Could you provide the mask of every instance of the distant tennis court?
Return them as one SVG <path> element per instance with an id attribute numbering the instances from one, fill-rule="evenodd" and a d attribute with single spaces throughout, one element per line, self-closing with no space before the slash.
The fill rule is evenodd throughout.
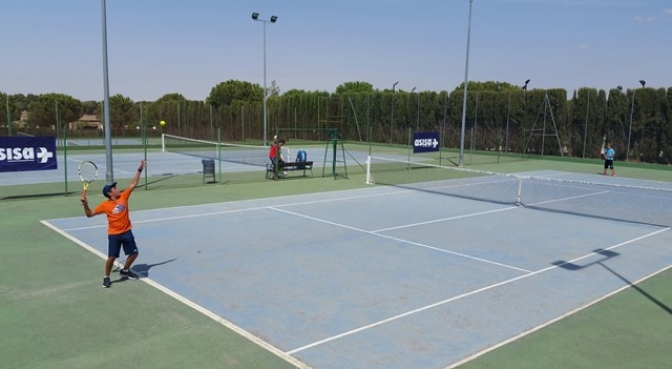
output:
<path id="1" fill-rule="evenodd" d="M 582 209 L 580 216 L 564 209 L 509 203 L 442 191 L 446 188 L 469 188 L 468 193 L 482 197 L 492 192 L 492 176 L 484 180 L 457 178 L 423 182 L 423 186 L 399 184 L 343 191 L 138 211 L 131 214 L 142 253 L 133 269 L 148 283 L 236 329 L 265 348 L 278 353 L 297 366 L 319 368 L 450 368 L 573 313 L 672 265 L 672 233 L 664 211 L 628 220 L 629 214 L 610 214 L 610 201 L 599 200 L 596 215 Z M 106 251 L 105 218 L 74 218 L 44 220 L 44 224 L 103 258 Z M 579 192 L 559 193 L 551 204 L 591 197 L 605 189 L 568 186 Z M 660 182 L 627 180 L 621 186 L 651 188 L 655 196 L 668 196 L 669 186 Z M 549 171 L 530 175 L 581 181 L 577 174 Z M 665 205 L 670 197 L 657 197 L 656 202 Z M 379 184 L 386 177 L 379 171 Z M 112 289 L 124 286 L 113 282 Z"/>

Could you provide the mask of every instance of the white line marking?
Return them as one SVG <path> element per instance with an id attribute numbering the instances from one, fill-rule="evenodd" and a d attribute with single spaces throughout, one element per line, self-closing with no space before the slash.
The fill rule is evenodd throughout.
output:
<path id="1" fill-rule="evenodd" d="M 220 316 L 171 290 L 154 281 L 147 277 L 139 278 L 139 279 L 169 296 L 190 307 L 213 320 L 237 333 L 279 357 L 298 368 L 305 369 L 311 369 L 311 367 L 303 363 L 297 359 L 268 343 L 264 341 Z M 105 260 L 108 256 L 46 221 L 42 220 L 41 223 L 75 243 Z M 115 262 L 116 266 L 120 268 L 124 266 L 120 262 Z"/>
<path id="2" fill-rule="evenodd" d="M 455 368 L 465 363 L 473 360 L 485 354 L 519 339 L 525 336 L 535 332 L 567 317 L 583 310 L 614 295 L 646 280 L 671 268 L 672 268 L 672 264 L 660 270 L 641 278 L 633 283 L 624 286 L 595 300 L 577 308 L 547 322 L 522 333 L 508 339 L 465 358 L 445 368 L 446 369 L 450 369 Z"/>
<path id="3" fill-rule="evenodd" d="M 386 231 L 399 229 L 435 223 L 465 218 L 503 211 L 517 209 L 519 208 L 515 206 L 491 210 L 451 217 L 434 220 L 429 221 L 410 224 L 400 226 L 385 228 L 380 229 L 371 231 L 373 233 L 384 232 Z"/>
<path id="4" fill-rule="evenodd" d="M 281 209 L 270 207 L 270 209 L 300 217 L 340 227 L 388 239 L 394 240 L 399 242 L 421 247 L 469 259 L 495 265 L 527 273 L 530 273 L 531 271 L 524 269 L 496 262 L 452 251 L 415 242 L 402 239 L 387 235 L 361 229 L 354 227 L 341 224 L 305 215 Z"/>
<path id="5" fill-rule="evenodd" d="M 285 352 L 285 354 L 290 355 L 337 339 L 346 336 L 392 321 L 397 320 L 406 316 L 454 301 L 478 293 L 525 278 L 533 276 L 558 267 L 565 264 L 551 266 L 534 272 L 529 271 L 457 253 L 392 237 L 356 228 L 311 217 L 281 209 L 281 207 L 329 202 L 371 197 L 374 196 L 383 196 L 417 192 L 417 190 L 402 190 L 382 193 L 351 196 L 343 198 L 337 198 L 293 203 L 240 209 L 236 209 L 217 212 L 205 213 L 183 216 L 142 221 L 133 223 L 143 223 L 157 221 L 179 219 L 228 213 L 242 211 L 264 209 L 270 209 L 290 214 L 337 226 L 371 234 L 419 246 L 468 258 L 523 271 L 528 273 L 505 281 L 441 301 L 421 308 L 397 315 L 381 321 L 330 337 L 296 349 Z M 100 255 L 105 260 L 106 256 L 96 250 L 56 228 L 45 221 L 41 222 L 68 238 L 93 252 Z M 263 201 L 267 199 L 244 200 L 233 202 L 226 202 L 210 204 L 196 205 L 191 205 L 172 208 L 195 208 L 222 204 L 241 203 L 255 201 Z M 670 229 L 666 228 L 616 245 L 603 250 L 608 250 L 643 239 Z M 221 321 L 227 322 L 227 321 L 208 310 L 209 314 L 203 313 L 207 316 L 212 313 L 216 318 L 212 318 L 224 325 L 227 325 Z M 596 254 L 598 253 L 594 252 L 567 262 L 565 263 L 572 263 Z M 95 226 L 91 227 L 72 228 L 72 230 L 103 227 L 107 226 Z M 298 362 L 297 367 L 304 368 L 308 368 L 305 364 Z M 292 198 L 297 195 L 290 195 L 279 198 Z M 180 300 L 184 298 L 176 294 L 176 299 Z M 166 288 L 157 284 L 158 288 L 162 290 Z M 253 336 L 255 342 L 260 339 Z M 195 304 L 189 301 L 188 305 Z M 198 308 L 208 311 L 201 307 Z M 272 346 L 274 350 L 278 350 Z M 229 322 L 227 323 L 236 326 Z"/>
<path id="6" fill-rule="evenodd" d="M 554 265 L 546 268 L 513 278 L 460 295 L 444 300 L 413 310 L 400 314 L 391 317 L 377 322 L 335 335 L 286 352 L 291 355 L 304 350 L 362 331 L 403 318 L 410 315 L 436 307 L 451 302 L 510 283 L 537 275 L 570 263 L 574 263 L 585 258 L 599 254 L 599 252 L 593 252 L 558 265 Z M 669 230 L 671 228 L 665 228 L 610 247 L 602 250 L 610 250 Z M 570 312 L 557 319 L 564 317 L 574 312 Z M 531 333 L 531 330 L 526 333 Z M 545 324 L 551 324 L 550 322 Z"/>
<path id="7" fill-rule="evenodd" d="M 389 193 L 382 193 L 380 194 L 351 196 L 343 198 L 325 199 L 276 205 L 272 206 L 264 205 L 266 206 L 249 207 L 238 209 L 230 209 L 218 211 L 176 216 L 172 217 L 156 218 L 131 222 L 134 224 L 139 224 L 184 219 L 217 215 L 247 211 L 262 210 L 266 209 L 301 205 L 307 205 L 320 203 L 331 202 L 364 198 L 370 198 L 376 196 L 386 196 L 391 194 Z M 67 228 L 62 229 L 66 231 L 83 230 L 107 227 L 107 225 L 97 225 L 93 226 L 90 226 Z M 192 205 L 180 207 L 169 208 L 169 209 L 214 206 L 226 204 L 231 204 L 230 202 L 228 203 L 223 203 L 196 205 Z M 418 191 L 407 190 L 395 192 L 392 194 L 407 193 L 413 193 Z M 261 201 L 259 200 L 243 200 L 238 202 L 255 201 Z M 141 210 L 144 212 L 149 212 L 157 210 L 153 209 L 151 210 Z M 53 220 L 70 219 L 72 218 L 62 218 L 60 219 L 55 219 Z"/>
<path id="8" fill-rule="evenodd" d="M 610 192 L 608 191 L 599 191 L 601 192 L 596 192 L 587 194 L 568 197 L 544 201 L 542 202 L 531 204 L 528 206 L 536 206 L 550 203 L 567 201 L 568 200 L 574 200 L 586 197 L 590 197 L 598 195 L 608 194 Z"/>

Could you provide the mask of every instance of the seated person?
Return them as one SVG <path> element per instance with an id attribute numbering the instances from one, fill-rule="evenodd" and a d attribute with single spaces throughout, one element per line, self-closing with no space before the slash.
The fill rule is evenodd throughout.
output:
<path id="1" fill-rule="evenodd" d="M 280 163 L 284 163 L 284 159 L 282 155 L 282 147 L 285 143 L 285 140 L 281 137 L 277 142 L 272 145 L 269 152 L 269 158 L 273 164 L 274 166 L 276 163 L 276 159 Z M 284 175 L 287 172 L 283 172 Z"/>

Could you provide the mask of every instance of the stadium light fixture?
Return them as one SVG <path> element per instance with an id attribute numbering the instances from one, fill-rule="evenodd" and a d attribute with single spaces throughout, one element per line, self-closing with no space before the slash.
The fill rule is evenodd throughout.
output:
<path id="1" fill-rule="evenodd" d="M 267 103 L 268 93 L 266 81 L 267 68 L 266 67 L 266 23 L 276 23 L 278 16 L 271 16 L 270 20 L 259 19 L 259 13 L 253 11 L 252 15 L 252 19 L 263 23 L 263 66 L 264 70 L 263 75 L 263 117 L 263 140 L 264 146 L 268 146 L 268 132 Z"/>

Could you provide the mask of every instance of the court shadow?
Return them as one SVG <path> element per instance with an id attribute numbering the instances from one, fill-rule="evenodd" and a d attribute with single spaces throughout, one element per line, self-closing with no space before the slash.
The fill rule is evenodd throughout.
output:
<path id="1" fill-rule="evenodd" d="M 151 264 L 134 264 L 132 267 L 133 272 L 140 278 L 145 278 L 149 277 L 149 270 L 154 267 L 163 265 L 178 260 L 175 258 L 168 260 L 159 263 Z"/>
<path id="2" fill-rule="evenodd" d="M 623 281 L 648 299 L 656 305 L 668 313 L 672 315 L 672 308 L 666 305 L 644 290 L 635 284 L 632 283 L 627 279 L 612 269 L 602 263 L 598 263 L 604 268 Z"/>
<path id="3" fill-rule="evenodd" d="M 615 271 L 602 262 L 606 260 L 621 255 L 618 253 L 613 251 L 601 249 L 597 249 L 593 252 L 604 256 L 605 257 L 600 260 L 581 265 L 563 261 L 562 260 L 554 262 L 552 264 L 564 269 L 574 271 L 596 265 L 599 265 L 627 284 L 666 312 L 672 315 L 672 308 L 663 303 L 650 294 Z"/>
<path id="4" fill-rule="evenodd" d="M 28 199 L 34 199 L 54 197 L 71 196 L 79 193 L 74 191 L 70 191 L 65 193 L 63 192 L 58 192 L 40 193 L 20 195 L 8 196 L 0 197 L 0 200 L 7 200 Z"/>
<path id="5" fill-rule="evenodd" d="M 551 264 L 567 270 L 578 270 L 598 264 L 599 264 L 603 261 L 621 255 L 618 253 L 613 251 L 601 249 L 597 249 L 592 251 L 595 253 L 605 257 L 600 260 L 595 261 L 585 264 L 581 265 L 561 260 L 553 262 Z"/>

